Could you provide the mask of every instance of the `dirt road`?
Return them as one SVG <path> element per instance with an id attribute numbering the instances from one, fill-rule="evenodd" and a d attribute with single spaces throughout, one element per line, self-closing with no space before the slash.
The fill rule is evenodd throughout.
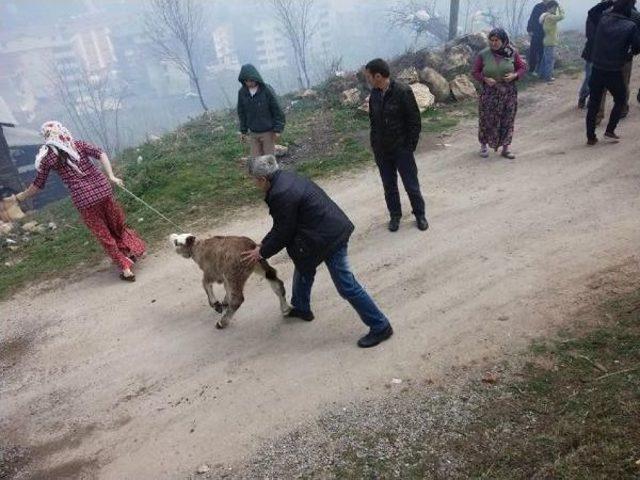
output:
<path id="1" fill-rule="evenodd" d="M 287 321 L 280 318 L 277 301 L 264 281 L 249 281 L 245 304 L 228 330 L 216 331 L 195 264 L 175 255 L 169 247 L 149 257 L 141 267 L 138 282 L 130 286 L 114 280 L 113 272 L 102 272 L 46 294 L 31 290 L 2 305 L 2 380 L 0 389 L 3 441 L 30 448 L 21 478 L 183 479 L 203 463 L 238 462 L 259 443 L 316 416 L 320 410 L 344 402 L 383 394 L 390 378 L 437 378 L 448 366 L 499 358 L 562 324 L 566 314 L 577 308 L 578 297 L 594 272 L 637 258 L 640 241 L 640 108 L 633 102 L 631 115 L 619 128 L 623 143 L 586 148 L 582 114 L 573 107 L 578 78 L 529 89 L 522 96 L 515 146 L 516 161 L 478 159 L 475 123 L 462 124 L 446 142 L 453 146 L 434 148 L 418 158 L 432 226 L 427 234 L 417 231 L 408 217 L 397 235 L 387 232 L 380 181 L 374 169 L 323 183 L 358 226 L 350 245 L 354 270 L 392 320 L 397 334 L 380 348 L 362 351 L 354 343 L 365 330 L 349 306 L 338 298 L 325 270 L 319 273 L 313 299 L 316 319 L 313 323 Z M 260 240 L 271 224 L 262 205 L 214 233 L 245 234 Z M 274 261 L 284 279 L 291 279 L 292 266 L 282 255 Z"/>

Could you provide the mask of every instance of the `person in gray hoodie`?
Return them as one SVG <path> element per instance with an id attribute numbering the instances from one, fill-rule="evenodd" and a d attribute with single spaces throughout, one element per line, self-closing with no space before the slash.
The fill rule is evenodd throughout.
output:
<path id="1" fill-rule="evenodd" d="M 248 140 L 250 144 L 252 157 L 275 154 L 275 143 L 283 131 L 286 123 L 285 116 L 279 104 L 275 93 L 272 87 L 264 82 L 257 69 L 251 64 L 242 65 L 238 80 L 242 85 L 239 91 L 238 96 L 237 110 L 239 119 L 241 138 L 243 142 Z"/>

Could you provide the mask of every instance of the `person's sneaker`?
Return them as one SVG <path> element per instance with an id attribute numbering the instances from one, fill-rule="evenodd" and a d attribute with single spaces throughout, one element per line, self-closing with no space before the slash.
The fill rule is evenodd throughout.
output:
<path id="1" fill-rule="evenodd" d="M 592 138 L 589 138 L 587 141 L 587 145 L 592 146 L 596 145 L 598 142 L 598 138 L 596 137 Z"/>
<path id="2" fill-rule="evenodd" d="M 314 320 L 314 314 L 311 312 L 304 312 L 295 308 L 292 308 L 289 313 L 284 316 L 287 318 L 295 318 L 310 322 Z"/>
<path id="3" fill-rule="evenodd" d="M 369 348 L 373 347 L 390 338 L 393 334 L 393 330 L 390 324 L 386 329 L 380 332 L 375 332 L 371 331 L 366 335 L 362 337 L 358 340 L 357 345 L 361 348 Z"/>
<path id="4" fill-rule="evenodd" d="M 391 217 L 391 218 L 388 225 L 388 230 L 391 232 L 396 232 L 399 230 L 400 224 L 400 217 Z"/>
<path id="5" fill-rule="evenodd" d="M 582 110 L 586 108 L 586 102 L 587 98 L 584 98 L 580 97 L 578 103 L 578 108 Z"/>
<path id="6" fill-rule="evenodd" d="M 428 222 L 425 216 L 416 216 L 416 224 L 418 229 L 422 231 L 424 231 L 428 230 L 429 226 Z"/>
<path id="7" fill-rule="evenodd" d="M 489 151 L 486 145 L 485 145 L 481 147 L 480 152 L 480 157 L 483 158 L 488 158 L 489 156 Z"/>
<path id="8" fill-rule="evenodd" d="M 620 140 L 620 137 L 614 132 L 605 132 L 604 136 L 608 138 L 616 140 Z"/>

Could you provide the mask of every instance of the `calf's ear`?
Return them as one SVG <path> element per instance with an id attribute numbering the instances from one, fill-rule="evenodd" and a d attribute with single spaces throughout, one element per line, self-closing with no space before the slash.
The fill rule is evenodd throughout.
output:
<path id="1" fill-rule="evenodd" d="M 186 247 L 190 248 L 194 245 L 196 238 L 195 236 L 191 235 L 186 238 L 185 243 Z"/>

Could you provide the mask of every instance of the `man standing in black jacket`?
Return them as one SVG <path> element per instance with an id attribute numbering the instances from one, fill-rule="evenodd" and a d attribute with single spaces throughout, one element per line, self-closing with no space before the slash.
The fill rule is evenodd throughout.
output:
<path id="1" fill-rule="evenodd" d="M 258 187 L 266 193 L 265 200 L 273 220 L 273 227 L 256 249 L 244 253 L 245 262 L 251 263 L 270 258 L 285 248 L 295 265 L 291 301 L 293 308 L 288 316 L 312 322 L 314 318 L 310 305 L 310 298 L 317 267 L 324 262 L 340 295 L 350 303 L 370 330 L 368 334 L 359 339 L 358 344 L 361 348 L 372 347 L 391 337 L 393 330 L 387 318 L 355 278 L 349 267 L 347 252 L 349 239 L 355 227 L 346 215 L 317 184 L 292 172 L 281 171 L 274 156 L 270 155 L 250 159 L 249 172 Z"/>
<path id="2" fill-rule="evenodd" d="M 530 47 L 528 56 L 529 72 L 536 72 L 537 67 L 541 64 L 544 50 L 544 31 L 540 19 L 543 13 L 547 12 L 547 4 L 549 0 L 543 0 L 534 6 L 527 25 L 527 31 L 530 36 Z"/>
<path id="3" fill-rule="evenodd" d="M 398 172 L 401 177 L 406 191 L 409 197 L 418 228 L 424 232 L 429 226 L 426 218 L 425 203 L 420 188 L 414 153 L 417 147 L 422 126 L 420 112 L 413 92 L 410 87 L 390 79 L 389 65 L 383 59 L 374 59 L 365 66 L 365 75 L 372 88 L 369 103 L 369 111 L 371 130 L 371 144 L 377 165 L 382 179 L 387 207 L 391 217 L 388 228 L 395 233 L 399 228 L 402 211 L 398 186 Z"/>
<path id="4" fill-rule="evenodd" d="M 589 82 L 593 65 L 591 59 L 596 30 L 600 20 L 604 12 L 613 6 L 615 0 L 601 0 L 600 3 L 589 10 L 586 22 L 585 29 L 586 42 L 582 53 L 582 57 L 585 62 L 585 76 L 579 94 L 578 107 L 584 110 L 589 94 Z"/>
<path id="5" fill-rule="evenodd" d="M 623 76 L 623 69 L 632 57 L 640 52 L 640 30 L 631 18 L 632 12 L 637 0 L 617 0 L 611 10 L 603 15 L 597 27 L 591 59 L 593 63 L 593 68 L 590 81 L 590 93 L 586 123 L 588 145 L 595 145 L 598 141 L 596 134 L 596 119 L 603 95 L 607 89 L 614 98 L 614 105 L 605 134 L 607 138 L 619 139 L 615 132 L 625 106 L 627 102 L 627 91 Z"/>

